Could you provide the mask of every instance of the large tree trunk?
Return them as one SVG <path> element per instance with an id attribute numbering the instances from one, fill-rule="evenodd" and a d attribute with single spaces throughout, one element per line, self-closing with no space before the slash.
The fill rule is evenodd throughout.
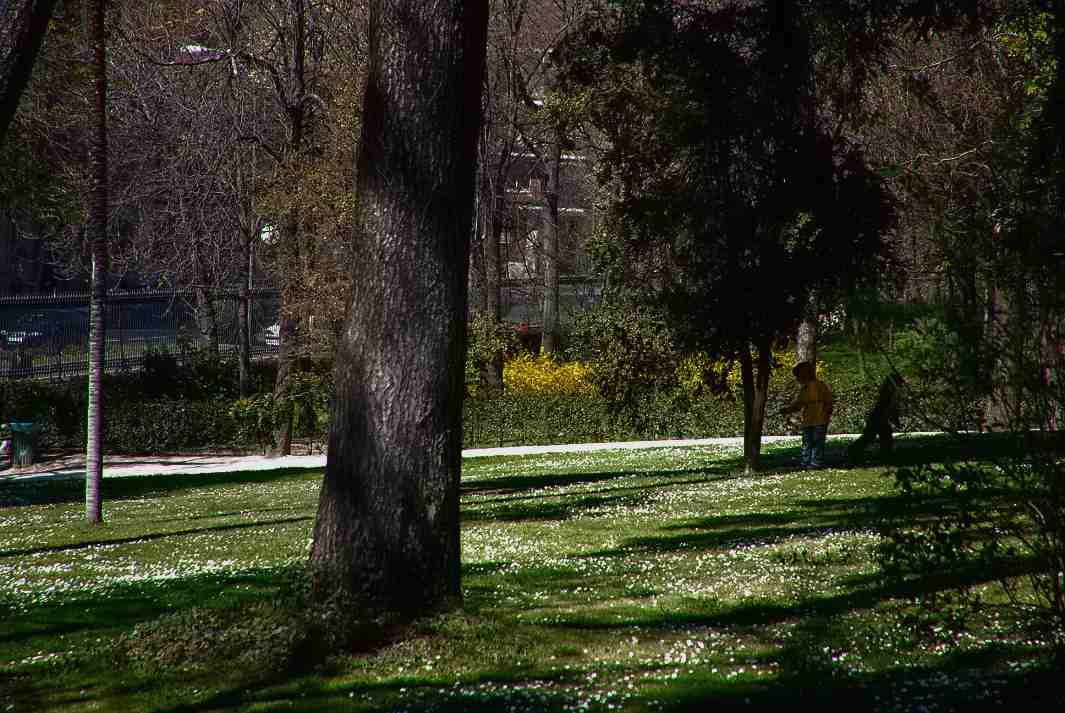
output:
<path id="1" fill-rule="evenodd" d="M 740 355 L 742 381 L 744 400 L 744 459 L 746 472 L 751 473 L 760 469 L 760 456 L 761 440 L 768 396 L 768 389 L 771 366 L 771 344 L 765 343 L 756 345 L 753 356 L 749 347 L 743 350 Z"/>
<path id="2" fill-rule="evenodd" d="M 335 375 L 336 388 L 326 468 L 311 552 L 315 594 L 321 599 L 353 601 L 373 609 L 412 614 L 453 602 L 460 598 L 459 493 L 468 252 L 487 15 L 487 1 L 376 0 L 370 7 L 370 62 L 356 185 L 361 208 L 357 239 L 362 262 L 354 276 L 353 303 L 338 346 Z"/>
<path id="3" fill-rule="evenodd" d="M 92 262 L 90 317 L 86 460 L 86 517 L 89 523 L 99 523 L 102 519 L 101 485 L 102 477 L 103 392 L 102 387 L 105 341 L 105 321 L 104 316 L 107 284 L 108 258 L 106 239 L 108 215 L 107 104 L 105 0 L 95 0 L 93 15 L 94 119 L 95 123 L 91 146 L 93 173 L 93 187 L 88 229 L 91 244 Z"/>
<path id="4" fill-rule="evenodd" d="M 28 84 L 34 63 L 46 33 L 56 0 L 8 0 L 0 4 L 0 144 L 2 144 L 17 110 L 22 92 Z"/>
<path id="5" fill-rule="evenodd" d="M 541 346 L 541 353 L 552 354 L 558 349 L 559 325 L 559 189 L 562 155 L 562 130 L 557 130 L 551 146 L 551 153 L 549 160 L 543 220 L 543 238 L 542 243 L 544 288 L 543 311 L 543 328 Z"/>

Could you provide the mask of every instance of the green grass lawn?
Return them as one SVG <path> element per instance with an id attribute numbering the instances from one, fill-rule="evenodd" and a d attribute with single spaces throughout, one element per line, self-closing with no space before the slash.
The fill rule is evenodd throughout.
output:
<path id="1" fill-rule="evenodd" d="M 875 555 L 879 524 L 897 496 L 883 466 L 799 472 L 786 467 L 797 456 L 795 444 L 768 448 L 766 473 L 743 476 L 740 449 L 699 448 L 467 459 L 462 484 L 464 606 L 458 611 L 426 618 L 353 652 L 308 666 L 295 620 L 322 473 L 291 471 L 105 480 L 105 525 L 84 526 L 81 483 L 0 483 L 0 711 L 607 711 L 693 711 L 735 706 L 777 708 L 817 704 L 883 711 L 969 710 L 1005 706 L 1058 710 L 1065 700 L 1042 642 L 1030 639 L 1003 613 L 971 618 L 961 631 L 917 614 L 909 599 L 881 579 Z M 938 439 L 903 438 L 894 462 L 920 462 L 953 450 L 979 458 L 981 443 L 954 444 Z"/>

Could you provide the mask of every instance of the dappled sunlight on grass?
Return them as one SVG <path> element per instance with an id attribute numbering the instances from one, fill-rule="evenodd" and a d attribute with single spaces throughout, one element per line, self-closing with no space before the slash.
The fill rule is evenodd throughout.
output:
<path id="1" fill-rule="evenodd" d="M 1012 620 L 994 615 L 958 627 L 917 617 L 907 595 L 882 582 L 875 557 L 881 514 L 894 503 L 893 482 L 878 468 L 833 468 L 816 472 L 793 471 L 794 443 L 767 448 L 767 472 L 744 476 L 738 448 L 706 447 L 470 459 L 464 465 L 462 511 L 464 605 L 460 610 L 428 617 L 307 670 L 301 662 L 306 643 L 300 596 L 321 474 L 291 472 L 243 476 L 143 478 L 105 497 L 107 524 L 93 529 L 81 524 L 82 508 L 66 489 L 0 487 L 0 581 L 0 692 L 17 710 L 215 711 L 220 710 L 466 711 L 705 710 L 707 705 L 772 708 L 822 702 L 874 711 L 949 710 L 1035 701 L 1052 710 L 1063 696 L 1047 679 L 1047 643 L 1024 638 Z M 900 460 L 935 451 L 935 440 L 900 442 Z"/>

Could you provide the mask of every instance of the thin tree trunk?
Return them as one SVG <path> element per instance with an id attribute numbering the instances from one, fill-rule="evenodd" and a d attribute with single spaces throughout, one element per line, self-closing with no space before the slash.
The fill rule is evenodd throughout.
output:
<path id="1" fill-rule="evenodd" d="M 286 310 L 284 306 L 293 304 L 294 300 L 286 301 L 282 292 L 282 308 L 279 320 L 279 335 L 278 368 L 276 377 L 274 394 L 276 399 L 283 401 L 289 399 L 289 379 L 294 370 L 297 353 L 296 349 L 299 326 L 298 318 L 291 314 L 291 310 Z M 293 422 L 291 412 L 287 408 L 281 421 L 276 426 L 273 456 L 286 456 L 291 454 Z"/>
<path id="2" fill-rule="evenodd" d="M 478 156 L 475 198 L 471 223 L 471 246 L 469 260 L 469 278 L 470 310 L 473 316 L 486 316 L 487 309 L 485 255 L 486 244 L 489 240 L 490 221 L 488 215 L 491 209 L 484 206 L 487 200 L 490 206 L 489 180 L 482 169 L 486 162 L 484 153 L 479 150 Z"/>
<path id="3" fill-rule="evenodd" d="M 326 467 L 310 556 L 316 596 L 344 605 L 352 601 L 376 609 L 414 614 L 460 599 L 459 493 L 468 252 L 488 8 L 485 0 L 450 0 L 431 4 L 417 0 L 377 0 L 370 5 L 370 63 L 359 155 L 357 187 L 361 208 L 357 240 L 363 262 L 354 276 L 352 306 L 338 346 L 335 376 L 336 387 Z"/>
<path id="4" fill-rule="evenodd" d="M 478 302 L 475 308 L 482 318 L 490 320 L 493 325 L 498 324 L 501 318 L 499 237 L 502 226 L 500 207 L 505 199 L 503 177 L 499 176 L 497 181 L 487 170 L 479 169 L 478 211 L 474 218 L 477 244 L 472 251 L 471 269 L 473 273 L 473 281 L 476 285 Z M 492 392 L 502 389 L 502 354 L 498 353 L 481 368 L 480 380 Z M 487 163 L 486 151 L 482 150 L 479 154 L 481 163 Z"/>
<path id="5" fill-rule="evenodd" d="M 744 399 L 744 459 L 746 472 L 751 473 L 759 470 L 761 441 L 768 397 L 768 389 L 771 364 L 771 348 L 769 344 L 760 344 L 755 347 L 756 353 L 752 355 L 750 347 L 743 350 L 740 355 L 741 371 Z"/>
<path id="6" fill-rule="evenodd" d="M 102 500 L 101 495 L 102 469 L 103 397 L 102 381 L 105 341 L 105 318 L 108 260 L 106 237 L 108 214 L 108 144 L 107 127 L 106 26 L 105 22 L 106 0 L 95 0 L 93 16 L 94 115 L 95 123 L 91 147 L 93 170 L 92 203 L 88 228 L 92 255 L 92 280 L 90 308 L 89 362 L 86 461 L 86 517 L 89 523 L 102 522 Z"/>
<path id="7" fill-rule="evenodd" d="M 559 187 L 562 157 L 562 132 L 560 128 L 556 133 L 551 148 L 546 187 L 542 245 L 543 255 L 544 296 L 543 305 L 543 328 L 541 346 L 541 353 L 552 354 L 558 349 L 559 325 Z"/>
<path id="8" fill-rule="evenodd" d="M 1003 332 L 1002 311 L 1002 297 L 1000 287 L 995 276 L 990 276 L 991 282 L 988 288 L 987 304 L 985 313 L 983 341 L 988 346 L 985 350 L 987 356 L 983 375 L 986 385 L 986 392 L 984 396 L 984 406 L 979 427 L 979 431 L 992 430 L 999 419 L 995 404 L 997 391 L 998 371 Z"/>
<path id="9" fill-rule="evenodd" d="M 279 344 L 274 396 L 279 402 L 289 399 L 290 377 L 295 370 L 295 364 L 299 349 L 299 317 L 294 314 L 298 300 L 297 288 L 294 276 L 299 273 L 300 259 L 299 211 L 294 207 L 289 211 L 283 236 L 282 251 L 283 281 L 279 319 Z M 286 456 L 291 454 L 293 424 L 291 411 L 284 409 L 282 421 L 277 424 L 274 436 L 273 456 Z"/>
<path id="10" fill-rule="evenodd" d="M 212 291 L 201 281 L 196 287 L 194 293 L 196 304 L 196 315 L 197 329 L 201 336 L 206 338 L 207 347 L 214 354 L 219 354 L 219 332 L 215 301 Z M 201 274 L 201 280 L 207 276 L 204 270 Z"/>
<path id="11" fill-rule="evenodd" d="M 501 170 L 491 189 L 492 202 L 489 217 L 489 228 L 486 235 L 484 248 L 485 268 L 485 311 L 496 324 L 502 319 L 502 308 L 501 289 L 502 291 L 500 242 L 504 223 L 503 216 L 506 209 L 505 177 Z M 484 376 L 486 385 L 495 392 L 503 389 L 503 354 L 499 351 L 486 367 Z"/>
<path id="12" fill-rule="evenodd" d="M 238 357 L 239 391 L 242 398 L 251 395 L 250 318 L 250 309 L 252 274 L 251 254 L 253 234 L 252 229 L 245 229 L 241 244 L 241 256 L 244 273 L 238 303 Z"/>
<path id="13" fill-rule="evenodd" d="M 0 145 L 2 145 L 17 110 L 21 96 L 30 79 L 35 61 L 47 32 L 47 28 L 57 0 L 7 0 L 0 4 Z"/>
<path id="14" fill-rule="evenodd" d="M 286 400 L 290 392 L 289 378 L 293 372 L 299 349 L 299 319 L 295 312 L 298 299 L 296 280 L 301 268 L 301 216 L 298 204 L 289 209 L 282 238 L 282 281 L 279 334 L 278 368 L 274 391 L 275 399 Z M 292 57 L 292 79 L 296 88 L 287 112 L 291 129 L 289 149 L 293 157 L 299 157 L 304 151 L 304 138 L 307 117 L 306 110 L 307 91 L 306 82 L 306 50 L 307 8 L 304 0 L 294 0 L 295 15 L 294 24 L 295 33 Z M 286 410 L 286 415 L 276 429 L 273 456 L 290 456 L 293 433 L 291 412 Z"/>
<path id="15" fill-rule="evenodd" d="M 816 365 L 817 359 L 818 317 L 817 297 L 812 292 L 807 298 L 802 320 L 799 325 L 797 332 L 796 347 L 796 362 L 809 362 Z"/>

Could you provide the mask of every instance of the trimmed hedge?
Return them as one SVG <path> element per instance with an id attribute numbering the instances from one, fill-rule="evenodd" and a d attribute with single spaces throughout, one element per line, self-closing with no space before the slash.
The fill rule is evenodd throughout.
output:
<path id="1" fill-rule="evenodd" d="M 199 360 L 185 366 L 161 362 L 144 373 L 110 376 L 105 381 L 105 447 L 109 452 L 140 453 L 170 452 L 212 447 L 263 448 L 272 434 L 272 421 L 282 410 L 266 395 L 238 402 L 233 365 Z M 691 390 L 675 389 L 650 394 L 631 412 L 612 412 L 606 400 L 595 394 L 504 394 L 489 398 L 470 396 L 465 402 L 464 445 L 468 447 L 730 436 L 743 434 L 742 399 L 737 388 L 727 397 L 692 395 Z M 85 441 L 86 385 L 84 378 L 62 383 L 18 381 L 0 383 L 0 421 L 23 420 L 43 423 L 48 444 L 63 448 L 83 448 Z M 860 432 L 879 388 L 880 373 L 861 374 L 846 357 L 827 360 L 826 379 L 838 397 L 831 432 Z M 328 365 L 319 364 L 298 383 L 293 395 L 298 436 L 322 440 L 328 427 Z M 796 424 L 772 413 L 792 399 L 798 388 L 787 369 L 779 369 L 772 377 L 764 434 L 797 434 Z M 273 385 L 272 366 L 257 365 L 259 387 Z M 903 430 L 928 427 L 911 419 L 903 423 Z"/>
<path id="2" fill-rule="evenodd" d="M 230 413 L 230 400 L 193 400 L 167 397 L 156 399 L 128 399 L 107 391 L 105 385 L 103 442 L 107 451 L 135 454 L 169 452 L 213 446 L 244 445 L 236 443 L 237 423 Z M 84 448 L 86 437 L 87 392 L 84 380 L 59 384 L 43 382 L 10 382 L 0 385 L 0 421 L 31 421 L 42 425 L 42 436 L 46 443 L 57 448 Z"/>
<path id="3" fill-rule="evenodd" d="M 194 449 L 211 446 L 246 446 L 238 441 L 238 425 L 230 413 L 238 388 L 235 365 L 207 352 L 183 354 L 180 364 L 174 356 L 166 354 L 148 355 L 144 371 L 105 375 L 103 381 L 104 403 L 104 445 L 108 452 L 149 453 Z M 42 437 L 48 445 L 58 448 L 83 448 L 86 440 L 87 378 L 81 377 L 61 382 L 26 380 L 0 382 L 0 421 L 31 421 L 42 425 Z M 267 388 L 273 384 L 276 366 L 269 362 L 254 362 L 251 382 L 259 388 Z"/>
<path id="4" fill-rule="evenodd" d="M 166 453 L 215 446 L 227 446 L 246 445 L 237 443 L 238 424 L 230 413 L 230 402 L 226 400 L 198 401 L 163 398 L 149 401 L 105 402 L 103 442 L 107 451 L 125 453 Z"/>
<path id="5" fill-rule="evenodd" d="M 701 438 L 743 435 L 743 409 L 741 400 L 708 397 L 692 400 L 663 396 L 646 400 L 638 409 L 639 419 L 611 412 L 607 402 L 599 396 L 564 396 L 503 395 L 492 399 L 468 398 L 465 405 L 464 440 L 465 447 L 488 447 L 514 445 L 536 445 L 575 442 L 649 440 L 673 438 Z M 877 385 L 847 385 L 836 389 L 837 404 L 831 429 L 835 433 L 861 433 L 866 416 L 876 397 Z M 794 392 L 771 392 L 764 429 L 766 435 L 795 435 L 799 432 L 794 422 L 772 413 L 791 400 Z"/>

